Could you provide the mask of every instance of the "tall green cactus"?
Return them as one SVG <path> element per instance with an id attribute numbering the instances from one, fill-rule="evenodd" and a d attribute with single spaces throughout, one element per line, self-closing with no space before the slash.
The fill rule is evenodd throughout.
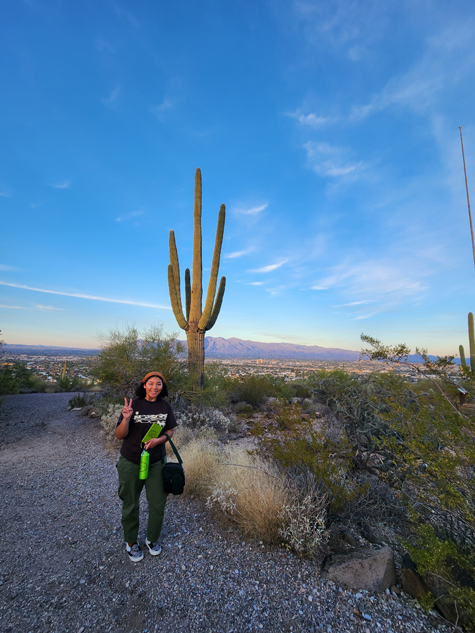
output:
<path id="1" fill-rule="evenodd" d="M 470 371 L 473 377 L 475 374 L 475 342 L 474 319 L 474 315 L 470 312 L 468 315 L 468 326 L 469 338 L 470 360 Z M 464 349 L 463 345 L 459 345 L 459 349 L 461 361 L 462 366 L 466 369 L 469 369 L 466 362 Z"/>
<path id="2" fill-rule="evenodd" d="M 202 311 L 202 235 L 201 231 L 202 191 L 201 172 L 198 167 L 195 174 L 194 223 L 192 279 L 188 267 L 185 272 L 185 315 L 183 311 L 181 296 L 179 263 L 174 231 L 170 231 L 169 243 L 170 253 L 170 263 L 168 269 L 168 279 L 170 298 L 173 311 L 179 327 L 186 331 L 188 346 L 188 358 L 189 370 L 194 388 L 202 388 L 204 381 L 204 344 L 205 332 L 211 329 L 215 323 L 220 311 L 224 294 L 226 281 L 225 276 L 221 278 L 217 294 L 216 290 L 225 221 L 225 204 L 221 205 L 218 218 L 218 223 L 210 277 L 204 309 Z"/>

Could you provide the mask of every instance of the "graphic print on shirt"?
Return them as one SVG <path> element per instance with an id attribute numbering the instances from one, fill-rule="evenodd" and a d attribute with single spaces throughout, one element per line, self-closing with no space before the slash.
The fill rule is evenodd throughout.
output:
<path id="1" fill-rule="evenodd" d="M 157 414 L 141 414 L 137 412 L 134 417 L 134 422 L 141 424 L 147 424 L 154 423 L 159 425 L 163 428 L 165 426 L 168 413 L 162 414 L 163 413 Z"/>

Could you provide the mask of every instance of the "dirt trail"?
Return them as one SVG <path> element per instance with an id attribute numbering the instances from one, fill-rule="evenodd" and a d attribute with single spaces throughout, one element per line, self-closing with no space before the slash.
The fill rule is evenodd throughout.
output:
<path id="1" fill-rule="evenodd" d="M 320 579 L 312 561 L 301 562 L 283 550 L 267 548 L 258 543 L 244 543 L 240 534 L 213 521 L 203 504 L 179 497 L 169 499 L 162 538 L 163 553 L 154 559 L 146 553 L 142 563 L 133 564 L 126 558 L 120 526 L 120 503 L 117 497 L 116 456 L 106 450 L 101 442 L 97 422 L 67 411 L 68 394 L 32 394 L 7 397 L 0 411 L 0 518 L 4 536 L 0 542 L 0 632 L 149 632 L 154 631 L 212 633 L 312 631 L 393 632 L 435 631 L 430 620 L 405 602 L 388 596 L 365 596 L 373 622 L 363 622 L 354 618 L 355 595 Z M 146 507 L 145 497 L 142 502 L 140 541 L 144 538 Z"/>

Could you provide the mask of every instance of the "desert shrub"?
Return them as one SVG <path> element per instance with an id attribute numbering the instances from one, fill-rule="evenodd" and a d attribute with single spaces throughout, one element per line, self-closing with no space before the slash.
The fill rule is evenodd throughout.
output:
<path id="1" fill-rule="evenodd" d="M 177 423 L 194 431 L 200 430 L 211 429 L 222 435 L 228 433 L 230 420 L 218 409 L 207 407 L 199 404 L 195 404 L 187 407 L 183 412 L 176 412 Z"/>
<path id="2" fill-rule="evenodd" d="M 273 393 L 274 383 L 271 377 L 260 375 L 250 375 L 234 380 L 232 384 L 228 384 L 228 388 L 230 393 L 230 400 L 234 403 L 244 402 L 250 405 L 255 409 L 258 409 L 264 405 L 268 398 Z"/>
<path id="3" fill-rule="evenodd" d="M 61 392 L 71 392 L 83 390 L 86 386 L 84 382 L 77 376 L 67 376 L 60 377 L 56 382 L 57 390 Z"/>
<path id="4" fill-rule="evenodd" d="M 184 370 L 184 362 L 180 357 L 183 347 L 174 334 L 164 334 L 162 328 L 158 326 L 151 327 L 142 334 L 133 326 L 128 326 L 124 331 L 118 330 L 112 330 L 105 334 L 101 335 L 101 351 L 97 358 L 96 365 L 93 370 L 94 377 L 100 381 L 108 396 L 133 397 L 135 393 L 135 389 L 141 378 L 150 371 L 155 370 L 162 372 L 166 378 L 168 389 L 172 391 L 181 389 L 186 381 Z"/>
<path id="5" fill-rule="evenodd" d="M 28 392 L 33 391 L 33 379 L 34 375 L 32 371 L 28 369 L 24 363 L 17 361 L 13 362 L 15 363 L 7 364 L 0 368 L 0 395 L 13 394 L 17 394 L 21 392 Z"/>
<path id="6" fill-rule="evenodd" d="M 235 410 L 236 414 L 246 416 L 251 416 L 254 411 L 253 406 L 245 402 L 238 402 L 235 407 Z"/>
<path id="7" fill-rule="evenodd" d="M 229 462 L 222 463 L 217 475 L 217 479 L 207 502 L 210 507 L 217 507 L 227 519 L 234 523 L 246 534 L 254 538 L 270 543 L 278 544 L 283 541 L 279 531 L 284 528 L 284 520 L 282 514 L 283 508 L 288 505 L 290 500 L 287 483 L 281 472 L 275 464 L 256 455 L 250 455 L 245 451 L 234 451 L 228 456 Z"/>
<path id="8" fill-rule="evenodd" d="M 291 478 L 288 474 L 289 498 L 288 504 L 282 508 L 281 513 L 283 524 L 279 529 L 279 533 L 286 547 L 301 557 L 314 557 L 321 554 L 329 537 L 327 527 L 330 498 L 316 482 L 313 474 L 306 470 Z"/>
<path id="9" fill-rule="evenodd" d="M 82 394 L 78 394 L 76 395 L 68 401 L 68 405 L 70 409 L 90 406 L 94 403 L 95 397 L 93 394 L 89 394 L 85 392 Z"/>
<path id="10" fill-rule="evenodd" d="M 114 443 L 116 442 L 115 433 L 118 421 L 124 405 L 122 404 L 104 404 L 100 407 L 101 411 L 100 424 L 102 428 L 106 439 Z"/>

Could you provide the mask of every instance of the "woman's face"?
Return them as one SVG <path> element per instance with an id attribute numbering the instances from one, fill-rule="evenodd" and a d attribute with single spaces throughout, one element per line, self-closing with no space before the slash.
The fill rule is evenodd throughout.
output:
<path id="1" fill-rule="evenodd" d="M 150 401 L 155 401 L 160 393 L 162 389 L 163 385 L 162 381 L 160 377 L 156 376 L 157 377 L 152 377 L 148 379 L 144 385 L 145 390 L 146 394 L 145 398 Z"/>

